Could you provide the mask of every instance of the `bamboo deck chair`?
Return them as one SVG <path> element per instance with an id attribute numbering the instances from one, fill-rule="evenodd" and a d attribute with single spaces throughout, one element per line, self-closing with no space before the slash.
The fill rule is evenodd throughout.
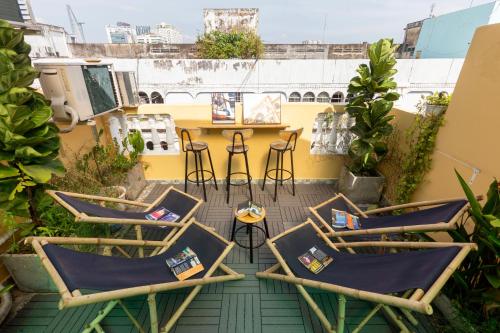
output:
<path id="1" fill-rule="evenodd" d="M 162 332 L 168 332 L 204 285 L 232 280 L 243 279 L 245 275 L 237 273 L 222 263 L 234 245 L 207 227 L 191 219 L 168 241 L 148 241 L 93 238 L 31 237 L 26 240 L 32 245 L 58 289 L 61 296 L 59 309 L 75 307 L 103 302 L 108 302 L 93 321 L 86 326 L 83 332 L 88 333 L 93 331 L 102 332 L 101 322 L 117 304 L 121 306 L 135 327 L 141 332 L 145 332 L 121 300 L 127 297 L 142 295 L 147 295 L 149 304 L 151 332 L 157 333 L 159 324 L 157 315 L 155 295 L 160 292 L 189 287 L 194 287 L 162 329 Z M 55 244 L 64 245 L 84 244 L 105 245 L 154 246 L 163 248 L 158 254 L 144 258 L 109 257 L 90 253 L 84 253 L 61 247 Z M 198 256 L 205 269 L 185 281 L 178 281 L 166 264 L 166 259 L 180 253 L 185 247 L 190 247 Z M 213 276 L 218 268 L 224 275 Z"/>
<path id="2" fill-rule="evenodd" d="M 89 195 L 77 193 L 50 190 L 46 192 L 57 202 L 75 216 L 75 221 L 80 222 L 100 223 L 120 225 L 132 225 L 135 227 L 136 237 L 139 240 L 143 239 L 143 231 L 150 231 L 146 238 L 153 240 L 160 240 L 167 239 L 173 235 L 177 229 L 192 217 L 203 201 L 171 186 L 167 189 L 151 204 L 138 201 L 134 201 L 108 197 Z M 163 207 L 180 216 L 179 220 L 175 222 L 157 221 L 153 221 L 147 220 L 145 216 L 149 213 L 161 207 Z M 143 211 L 127 211 L 105 207 L 98 204 L 87 201 L 86 200 L 124 204 L 143 208 Z M 142 254 L 142 248 L 138 249 Z"/>
<path id="3" fill-rule="evenodd" d="M 258 272 L 257 277 L 283 281 L 294 284 L 317 316 L 328 332 L 344 333 L 346 300 L 346 296 L 371 302 L 377 304 L 364 318 L 352 332 L 359 332 L 374 315 L 381 309 L 386 312 L 391 320 L 404 332 L 410 332 L 405 324 L 396 314 L 391 307 L 399 308 L 414 325 L 418 323 L 410 311 L 415 311 L 426 314 L 432 314 L 431 302 L 470 251 L 477 248 L 475 244 L 464 243 L 408 242 L 378 242 L 333 243 L 311 219 L 282 233 L 266 241 L 269 247 L 279 262 L 263 272 Z M 325 313 L 321 310 L 304 287 L 315 288 L 338 294 L 338 312 L 336 329 L 330 322 Z M 324 252 L 332 257 L 333 261 L 324 270 L 317 274 L 311 272 L 299 262 L 298 257 L 307 252 L 312 246 L 316 246 Z M 366 246 L 420 249 L 413 251 L 379 254 L 357 254 L 341 252 L 337 248 L 360 247 Z M 278 273 L 280 269 L 285 273 Z"/>
<path id="4" fill-rule="evenodd" d="M 463 198 L 458 198 L 439 200 L 417 202 L 363 211 L 341 193 L 332 198 L 314 207 L 308 207 L 312 213 L 328 231 L 327 235 L 335 237 L 344 242 L 342 237 L 351 236 L 385 235 L 395 233 L 418 232 L 441 231 L 455 229 L 458 221 L 468 210 L 470 206 L 468 201 Z M 332 216 L 331 209 L 346 211 L 359 216 L 360 220 L 361 228 L 357 230 L 350 230 L 346 228 L 334 230 L 331 226 Z M 372 216 L 376 214 L 389 212 L 402 209 L 428 207 L 429 205 L 433 207 L 396 215 Z"/>

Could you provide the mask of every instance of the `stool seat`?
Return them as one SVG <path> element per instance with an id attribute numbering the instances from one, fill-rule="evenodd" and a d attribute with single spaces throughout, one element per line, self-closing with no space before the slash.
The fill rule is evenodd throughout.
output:
<path id="1" fill-rule="evenodd" d="M 247 145 L 234 145 L 234 148 L 233 145 L 227 145 L 226 148 L 227 151 L 231 153 L 235 153 L 236 154 L 246 152 L 249 150 L 249 146 Z"/>
<path id="2" fill-rule="evenodd" d="M 208 148 L 208 144 L 204 142 L 198 141 L 194 141 L 194 142 L 186 144 L 186 150 L 193 151 L 200 151 Z"/>
<path id="3" fill-rule="evenodd" d="M 287 143 L 289 142 L 282 140 L 279 140 L 272 142 L 270 145 L 271 148 L 275 150 L 285 151 L 286 150 L 290 150 L 293 148 L 292 145 L 289 144 L 287 148 Z"/>

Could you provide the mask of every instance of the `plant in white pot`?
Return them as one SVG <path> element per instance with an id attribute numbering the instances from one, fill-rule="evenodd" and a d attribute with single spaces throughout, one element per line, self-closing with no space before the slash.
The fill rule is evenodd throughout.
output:
<path id="1" fill-rule="evenodd" d="M 395 90 L 397 86 L 393 77 L 398 71 L 394 68 L 396 64 L 395 53 L 396 47 L 391 39 L 381 39 L 376 43 L 370 45 L 368 52 L 369 64 L 361 64 L 357 70 L 359 75 L 352 78 L 347 91 L 352 97 L 346 107 L 348 114 L 355 119 L 355 125 L 349 129 L 357 137 L 351 142 L 348 152 L 350 163 L 343 168 L 339 182 L 339 190 L 356 203 L 377 203 L 380 199 L 384 183 L 384 178 L 376 169 L 378 164 L 386 155 L 388 151 L 386 140 L 389 134 L 394 130 L 390 123 L 394 116 L 389 114 L 395 101 L 399 99 L 399 95 Z"/>
<path id="2" fill-rule="evenodd" d="M 451 100 L 451 95 L 446 92 L 434 92 L 433 94 L 425 97 L 425 106 L 424 113 L 427 115 L 435 115 L 437 116 L 441 114 L 446 111 Z"/>

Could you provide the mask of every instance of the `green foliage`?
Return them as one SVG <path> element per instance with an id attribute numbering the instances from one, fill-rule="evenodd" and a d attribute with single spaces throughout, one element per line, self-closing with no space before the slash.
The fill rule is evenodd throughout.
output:
<path id="1" fill-rule="evenodd" d="M 423 111 L 420 103 L 420 112 L 416 115 L 410 128 L 408 128 L 406 135 L 406 142 L 408 147 L 408 151 L 404 153 L 401 159 L 401 177 L 398 182 L 396 188 L 396 196 L 395 200 L 397 204 L 400 204 L 409 202 L 413 193 L 422 182 L 427 172 L 430 170 L 432 162 L 432 155 L 435 149 L 436 139 L 439 129 L 444 124 L 444 114 L 434 114 L 424 115 Z"/>
<path id="2" fill-rule="evenodd" d="M 0 296 L 1 296 L 6 293 L 10 291 L 14 286 L 13 284 L 8 284 L 10 285 L 4 286 L 4 287 L 0 289 Z"/>
<path id="3" fill-rule="evenodd" d="M 351 159 L 350 170 L 357 175 L 371 176 L 375 174 L 375 170 L 378 164 L 388 152 L 387 144 L 384 139 L 394 130 L 390 122 L 395 117 L 389 114 L 393 106 L 393 102 L 399 99 L 399 94 L 394 91 L 396 84 L 393 78 L 397 71 L 394 67 L 396 63 L 395 54 L 396 47 L 391 39 L 381 39 L 377 43 L 370 45 L 368 52 L 370 61 L 369 65 L 361 64 L 357 70 L 359 75 L 351 79 L 348 90 L 352 97 L 346 107 L 346 111 L 357 121 L 350 131 L 358 137 L 351 143 L 348 154 Z"/>
<path id="4" fill-rule="evenodd" d="M 210 59 L 229 59 L 233 58 L 248 59 L 256 59 L 260 58 L 264 51 L 264 47 L 260 37 L 253 32 L 249 31 L 237 31 L 227 32 L 214 31 L 198 37 L 196 43 L 198 55 L 199 58 Z"/>
<path id="5" fill-rule="evenodd" d="M 64 169 L 58 158 L 59 148 L 59 139 L 57 126 L 49 122 L 52 116 L 52 110 L 44 96 L 36 92 L 29 87 L 38 74 L 32 66 L 29 56 L 30 46 L 24 41 L 23 32 L 14 29 L 4 21 L 0 20 L 0 208 L 16 216 L 29 216 L 35 224 L 40 224 L 36 211 L 36 199 L 40 196 L 36 193 L 51 179 L 53 174 L 63 175 Z"/>
<path id="6" fill-rule="evenodd" d="M 139 154 L 143 152 L 145 145 L 140 133 L 136 132 L 131 133 L 124 139 L 122 143 L 124 151 L 120 151 L 117 142 L 113 142 L 102 146 L 100 139 L 103 133 L 102 129 L 98 135 L 97 142 L 88 153 L 83 154 L 81 158 L 77 158 L 76 165 L 77 173 L 83 174 L 86 178 L 95 180 L 103 186 L 109 186 L 122 185 L 128 171 L 134 167 L 138 162 Z M 129 151 L 129 145 L 133 148 Z"/>
<path id="7" fill-rule="evenodd" d="M 445 92 L 435 92 L 431 95 L 426 97 L 425 99 L 427 104 L 432 105 L 448 106 L 451 100 L 452 95 L 450 95 Z"/>
<path id="8" fill-rule="evenodd" d="M 447 294 L 469 310 L 475 310 L 478 317 L 486 320 L 489 316 L 498 318 L 498 314 L 500 307 L 500 261 L 499 257 L 500 249 L 500 228 L 497 224 L 500 220 L 500 193 L 498 181 L 494 180 L 488 190 L 486 203 L 482 207 L 475 197 L 471 189 L 458 172 L 455 171 L 459 181 L 471 205 L 469 212 L 474 222 L 473 228 L 467 228 L 465 223 L 460 223 L 457 229 L 448 232 L 455 242 L 473 242 L 477 244 L 479 251 L 472 251 L 465 259 L 460 268 L 453 275 L 454 284 L 449 287 Z"/>

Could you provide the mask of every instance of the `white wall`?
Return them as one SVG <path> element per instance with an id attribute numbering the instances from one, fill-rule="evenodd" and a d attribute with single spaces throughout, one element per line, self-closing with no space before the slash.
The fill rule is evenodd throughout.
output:
<path id="1" fill-rule="evenodd" d="M 195 97 L 200 93 L 222 91 L 251 92 L 255 93 L 269 91 L 282 92 L 288 97 L 294 90 L 303 95 L 310 91 L 316 95 L 325 90 L 330 96 L 338 90 L 347 96 L 347 87 L 351 78 L 357 74 L 355 70 L 359 65 L 367 60 L 348 59 L 328 60 L 231 60 L 164 59 L 111 59 L 117 71 L 136 71 L 139 83 L 139 89 L 149 95 L 154 91 L 160 92 L 164 97 L 166 103 L 191 102 L 206 101 Z M 399 59 L 397 65 L 398 72 L 395 78 L 398 84 L 398 91 L 403 95 L 397 104 L 407 109 L 413 108 L 420 95 L 437 91 L 452 92 L 463 64 L 463 59 Z"/>

